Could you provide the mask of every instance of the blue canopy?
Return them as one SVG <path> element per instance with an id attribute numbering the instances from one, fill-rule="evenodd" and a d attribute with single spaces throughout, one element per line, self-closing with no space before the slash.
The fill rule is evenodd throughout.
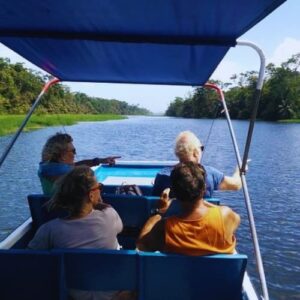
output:
<path id="1" fill-rule="evenodd" d="M 61 80 L 70 81 L 109 82 L 157 84 L 200 85 L 206 82 L 231 46 L 235 46 L 236 39 L 265 17 L 286 0 L 141 0 L 0 0 L 0 41 L 7 46 L 34 64 Z"/>

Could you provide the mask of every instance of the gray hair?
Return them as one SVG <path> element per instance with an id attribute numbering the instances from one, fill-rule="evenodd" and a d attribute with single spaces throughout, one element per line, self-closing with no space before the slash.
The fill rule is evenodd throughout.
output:
<path id="1" fill-rule="evenodd" d="M 43 148 L 42 153 L 41 161 L 44 162 L 48 161 L 57 162 L 59 161 L 62 155 L 67 149 L 68 144 L 72 142 L 73 141 L 72 137 L 68 134 L 64 133 L 59 133 L 59 132 L 49 138 L 45 144 Z"/>
<path id="2" fill-rule="evenodd" d="M 190 131 L 183 131 L 177 136 L 176 141 L 175 148 L 175 152 L 176 156 L 180 159 L 185 159 L 189 160 L 192 155 L 193 155 L 194 151 L 200 151 L 201 143 L 200 141 L 195 134 Z"/>

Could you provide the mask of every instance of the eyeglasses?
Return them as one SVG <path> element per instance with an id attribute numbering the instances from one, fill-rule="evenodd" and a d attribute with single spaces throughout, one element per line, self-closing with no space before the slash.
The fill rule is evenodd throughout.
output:
<path id="1" fill-rule="evenodd" d="M 98 189 L 100 192 L 103 190 L 104 186 L 103 184 L 99 182 L 100 183 L 96 184 L 98 185 L 90 189 L 90 191 L 93 191 Z"/>
<path id="2" fill-rule="evenodd" d="M 205 148 L 203 144 L 202 146 L 200 146 L 201 151 L 203 152 Z"/>

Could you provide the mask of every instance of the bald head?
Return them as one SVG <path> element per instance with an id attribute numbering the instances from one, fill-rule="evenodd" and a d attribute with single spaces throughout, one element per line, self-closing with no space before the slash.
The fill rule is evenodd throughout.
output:
<path id="1" fill-rule="evenodd" d="M 180 162 L 188 162 L 190 161 L 198 163 L 201 158 L 201 154 L 202 154 L 200 149 L 202 145 L 200 141 L 196 136 L 195 134 L 190 131 L 184 131 L 179 134 L 176 139 L 175 149 L 175 153 L 178 158 Z"/>

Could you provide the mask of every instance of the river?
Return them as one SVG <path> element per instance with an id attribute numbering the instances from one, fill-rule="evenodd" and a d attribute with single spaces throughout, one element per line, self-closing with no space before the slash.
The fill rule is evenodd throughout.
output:
<path id="1" fill-rule="evenodd" d="M 77 160 L 98 156 L 121 155 L 123 160 L 175 160 L 173 149 L 175 137 L 180 131 L 190 130 L 197 134 L 205 145 L 203 163 L 216 167 L 226 174 L 231 174 L 234 170 L 236 162 L 226 120 L 216 120 L 213 125 L 211 136 L 207 139 L 213 120 L 180 119 L 161 117 L 131 117 L 127 120 L 100 122 L 88 122 L 66 127 L 51 127 L 27 133 L 23 133 L 0 170 L 0 241 L 6 236 L 29 216 L 26 194 L 41 192 L 37 171 L 42 146 L 48 137 L 58 131 L 65 131 L 73 136 L 78 155 Z M 267 122 L 256 122 L 250 154 L 251 161 L 247 175 L 247 180 L 254 213 L 261 250 L 271 299 L 300 299 L 300 253 L 298 249 L 300 242 L 299 220 L 300 214 L 300 124 L 282 124 Z M 253 250 L 242 190 L 238 192 L 220 192 L 216 194 L 224 204 L 229 205 L 241 215 L 242 223 L 238 231 L 238 250 L 249 256 L 248 270 L 256 286 L 259 287 L 253 255 Z M 244 121 L 234 121 L 233 125 L 236 131 L 239 147 L 243 150 L 248 123 Z M 1 154 L 12 136 L 0 137 L 0 152 Z"/>

